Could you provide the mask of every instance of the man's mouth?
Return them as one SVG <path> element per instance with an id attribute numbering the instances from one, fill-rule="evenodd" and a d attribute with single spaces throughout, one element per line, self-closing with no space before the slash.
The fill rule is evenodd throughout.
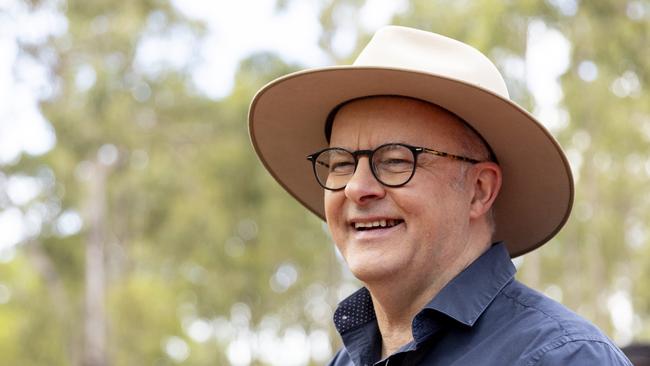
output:
<path id="1" fill-rule="evenodd" d="M 354 222 L 352 225 L 355 230 L 362 231 L 390 228 L 400 224 L 404 221 L 400 219 L 382 219 L 380 220 L 371 221 L 363 222 Z"/>

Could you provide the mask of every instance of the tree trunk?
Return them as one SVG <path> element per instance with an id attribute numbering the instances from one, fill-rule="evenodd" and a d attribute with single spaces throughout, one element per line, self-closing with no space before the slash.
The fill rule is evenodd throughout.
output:
<path id="1" fill-rule="evenodd" d="M 85 301 L 84 336 L 84 351 L 83 366 L 108 366 L 106 339 L 105 287 L 105 268 L 104 247 L 106 235 L 105 225 L 106 197 L 106 185 L 107 167 L 98 162 L 94 166 L 94 174 L 90 177 L 87 201 L 87 215 L 89 227 L 86 245 L 86 269 L 85 282 L 86 286 Z"/>

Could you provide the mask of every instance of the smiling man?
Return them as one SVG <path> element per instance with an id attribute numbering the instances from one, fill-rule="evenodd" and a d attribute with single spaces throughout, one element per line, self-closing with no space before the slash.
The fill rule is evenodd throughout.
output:
<path id="1" fill-rule="evenodd" d="M 308 70 L 281 77 L 261 89 L 252 102 L 249 119 L 252 142 L 264 165 L 284 188 L 311 211 L 326 220 L 334 241 L 353 274 L 366 286 L 341 302 L 333 317 L 344 344 L 330 364 L 335 365 L 630 365 L 624 355 L 597 328 L 562 306 L 514 280 L 515 268 L 509 259 L 535 249 L 553 237 L 568 218 L 573 200 L 573 183 L 568 163 L 559 145 L 540 123 L 510 100 L 502 76 L 484 55 L 467 45 L 440 35 L 402 27 L 386 27 L 378 32 L 352 65 Z"/>

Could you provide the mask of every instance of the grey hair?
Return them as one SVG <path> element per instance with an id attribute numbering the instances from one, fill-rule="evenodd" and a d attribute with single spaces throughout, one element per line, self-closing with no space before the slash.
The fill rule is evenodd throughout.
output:
<path id="1" fill-rule="evenodd" d="M 461 148 L 464 155 L 480 161 L 490 161 L 497 162 L 496 158 L 491 148 L 485 139 L 470 125 L 459 117 L 458 118 L 462 126 L 462 136 L 458 139 L 460 143 Z M 494 211 L 494 205 L 485 214 L 491 237 L 493 237 L 496 230 L 496 223 Z M 463 187 L 467 181 L 467 175 L 470 169 L 471 165 L 467 164 L 460 164 L 460 174 L 459 176 L 461 187 Z"/>

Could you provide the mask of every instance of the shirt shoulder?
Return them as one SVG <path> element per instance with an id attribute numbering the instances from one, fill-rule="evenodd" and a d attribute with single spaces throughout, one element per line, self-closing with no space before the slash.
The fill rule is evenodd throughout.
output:
<path id="1" fill-rule="evenodd" d="M 574 340 L 562 340 L 549 344 L 538 352 L 527 364 L 529 366 L 541 366 L 562 365 L 583 366 L 599 365 L 616 366 L 632 366 L 631 363 L 620 350 L 608 342 L 578 339 Z"/>
<path id="2" fill-rule="evenodd" d="M 510 307 L 511 320 L 517 329 L 517 336 L 529 342 L 524 357 L 524 365 L 533 366 L 569 364 L 574 365 L 622 365 L 631 366 L 631 364 L 615 344 L 595 326 L 561 304 L 515 280 L 503 289 L 501 298 L 497 300 L 504 306 Z"/>

